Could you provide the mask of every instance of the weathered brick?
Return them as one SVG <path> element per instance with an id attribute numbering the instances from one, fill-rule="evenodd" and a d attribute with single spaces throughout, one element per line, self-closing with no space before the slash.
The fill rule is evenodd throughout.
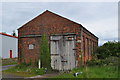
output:
<path id="1" fill-rule="evenodd" d="M 86 29 L 81 25 L 77 23 L 60 16 L 49 11 L 45 11 L 44 13 L 38 16 L 24 25 L 18 29 L 18 55 L 19 63 L 24 62 L 22 61 L 30 62 L 30 58 L 31 59 L 33 63 L 35 59 L 38 60 L 40 55 L 40 37 L 24 37 L 22 36 L 31 35 L 43 35 L 45 32 L 48 36 L 49 41 L 50 40 L 49 38 L 51 34 L 58 34 L 71 33 L 75 33 L 77 35 L 76 38 L 76 60 L 78 61 L 78 66 L 77 64 L 78 68 L 81 64 L 80 63 L 80 57 L 79 57 L 81 53 L 83 56 L 83 59 L 82 59 L 84 63 L 88 60 L 90 60 L 92 56 L 91 57 L 92 51 L 93 53 L 92 47 L 91 49 L 91 53 L 89 50 L 88 52 L 88 47 L 91 47 L 93 46 L 94 50 L 97 49 L 94 47 L 97 47 L 98 43 L 98 38 Z M 34 43 L 36 45 L 34 49 L 33 50 L 29 50 L 28 47 L 29 44 L 33 44 Z M 89 46 L 89 41 L 86 40 L 91 40 L 91 44 L 93 44 Z M 81 40 L 81 42 L 77 42 L 79 40 Z M 21 57 L 22 55 L 22 59 L 21 61 Z M 89 53 L 90 55 L 88 55 Z M 81 52 L 82 50 L 82 53 Z"/>

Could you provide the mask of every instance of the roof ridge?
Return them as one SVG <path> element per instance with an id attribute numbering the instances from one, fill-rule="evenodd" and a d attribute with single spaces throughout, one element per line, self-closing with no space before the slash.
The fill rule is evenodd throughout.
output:
<path id="1" fill-rule="evenodd" d="M 95 37 L 98 38 L 97 36 L 96 36 L 83 26 L 81 24 L 71 20 L 67 18 L 53 12 L 49 10 L 45 10 L 45 11 L 34 18 L 26 23 L 24 25 L 17 29 L 23 28 L 22 27 L 35 19 L 45 13 L 48 12 L 60 17 L 69 21 L 79 25 L 86 30 Z"/>

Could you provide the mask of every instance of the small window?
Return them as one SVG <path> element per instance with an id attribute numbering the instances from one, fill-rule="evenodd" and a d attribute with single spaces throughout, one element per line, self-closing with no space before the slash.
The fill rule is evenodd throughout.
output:
<path id="1" fill-rule="evenodd" d="M 68 40 L 73 40 L 75 38 L 71 37 L 68 37 Z"/>
<path id="2" fill-rule="evenodd" d="M 34 45 L 33 44 L 29 44 L 29 49 L 34 49 Z"/>

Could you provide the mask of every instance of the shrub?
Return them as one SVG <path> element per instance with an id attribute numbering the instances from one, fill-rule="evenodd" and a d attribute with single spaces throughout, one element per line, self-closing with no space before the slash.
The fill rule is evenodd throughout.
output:
<path id="1" fill-rule="evenodd" d="M 48 39 L 47 41 L 47 36 L 44 34 L 42 37 L 41 46 L 40 50 L 40 54 L 41 66 L 42 67 L 49 69 L 51 69 L 51 58 L 49 48 Z"/>
<path id="2" fill-rule="evenodd" d="M 20 69 L 24 67 L 27 67 L 22 63 L 17 65 L 16 64 L 15 68 L 20 68 Z"/>
<path id="3" fill-rule="evenodd" d="M 40 75 L 45 74 L 45 69 L 43 68 L 37 69 L 39 68 L 34 68 L 33 67 L 32 72 L 38 75 Z"/>
<path id="4" fill-rule="evenodd" d="M 109 64 L 107 65 L 114 65 L 118 66 L 118 59 L 120 58 L 117 57 L 111 56 L 107 58 L 106 57 L 105 62 Z"/>
<path id="5" fill-rule="evenodd" d="M 20 65 L 15 65 L 17 66 L 13 67 L 16 72 L 24 72 L 33 73 L 37 75 L 41 75 L 46 73 L 46 69 L 44 68 L 39 68 L 41 69 L 31 66 L 29 66 L 25 64 L 18 64 Z"/>
<path id="6" fill-rule="evenodd" d="M 38 67 L 38 60 L 36 58 L 34 62 L 34 67 Z"/>
<path id="7" fill-rule="evenodd" d="M 96 54 L 97 54 L 98 59 L 106 59 L 108 57 L 112 56 L 119 57 L 120 55 L 120 42 L 116 42 L 114 41 L 112 42 L 109 41 L 107 42 L 101 46 L 97 48 Z"/>
<path id="8" fill-rule="evenodd" d="M 95 54 L 93 55 L 92 60 L 87 62 L 87 63 L 89 66 L 94 65 L 103 65 L 101 66 L 106 65 L 118 65 L 118 58 L 120 55 L 120 48 L 119 50 L 120 46 L 120 42 L 114 42 L 116 41 L 112 42 L 108 42 L 97 48 L 97 50 Z"/>
<path id="9" fill-rule="evenodd" d="M 105 59 L 99 59 L 95 58 L 97 59 L 93 58 L 89 61 L 87 63 L 88 66 L 93 66 L 97 65 L 101 66 L 112 65 L 118 66 L 118 59 L 120 58 L 117 57 L 111 56 Z"/>

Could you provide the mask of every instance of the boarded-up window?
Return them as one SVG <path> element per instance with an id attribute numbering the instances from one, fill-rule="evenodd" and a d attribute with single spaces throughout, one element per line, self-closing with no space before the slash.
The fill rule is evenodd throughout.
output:
<path id="1" fill-rule="evenodd" d="M 29 44 L 29 49 L 34 49 L 34 45 L 33 44 Z"/>
<path id="2" fill-rule="evenodd" d="M 68 40 L 73 40 L 75 38 L 71 37 L 68 37 Z"/>

